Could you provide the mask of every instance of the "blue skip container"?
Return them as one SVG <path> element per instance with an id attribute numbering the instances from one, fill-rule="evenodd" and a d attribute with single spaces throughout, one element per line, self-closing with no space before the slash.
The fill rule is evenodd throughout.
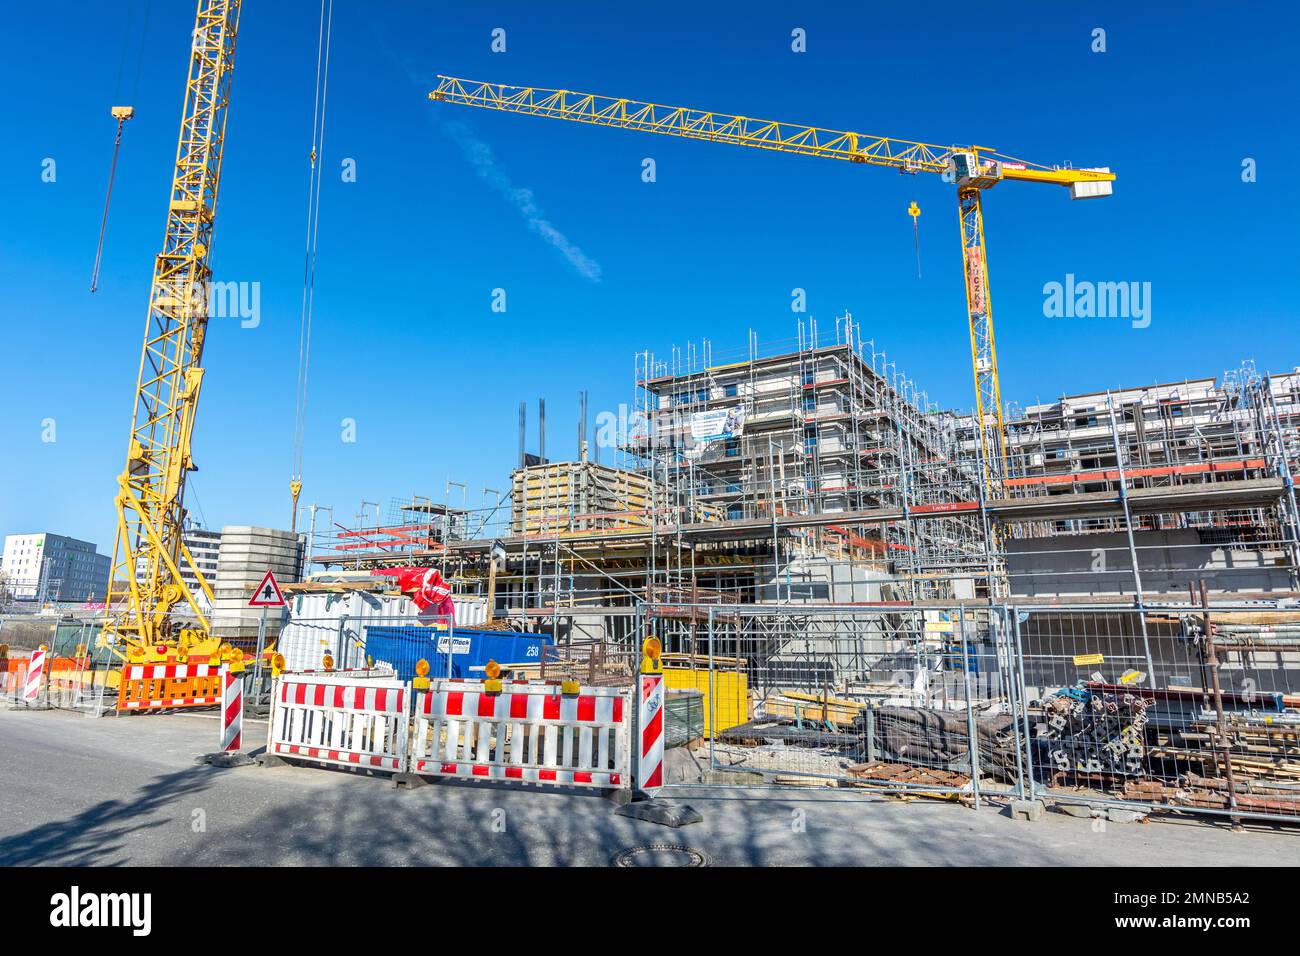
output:
<path id="1" fill-rule="evenodd" d="M 366 628 L 364 653 L 377 663 L 386 662 L 395 668 L 400 679 L 410 680 L 416 676 L 416 663 L 422 658 L 429 662 L 429 676 L 480 679 L 485 677 L 484 668 L 490 659 L 502 664 L 541 663 L 544 648 L 553 644 L 551 635 L 516 632 L 488 631 L 456 627 L 449 642 L 446 627 L 418 625 L 374 625 Z M 447 674 L 449 649 L 451 673 Z"/>

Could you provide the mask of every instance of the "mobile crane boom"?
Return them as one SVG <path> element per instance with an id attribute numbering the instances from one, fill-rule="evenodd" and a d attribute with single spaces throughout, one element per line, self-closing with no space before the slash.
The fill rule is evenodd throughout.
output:
<path id="1" fill-rule="evenodd" d="M 209 622 L 194 593 L 182 578 L 182 567 L 188 568 L 210 602 L 212 590 L 182 541 L 186 478 L 195 467 L 190 446 L 204 371 L 201 362 L 208 321 L 210 264 L 222 155 L 241 0 L 198 0 L 175 164 L 162 249 L 155 260 L 125 466 L 118 479 L 116 537 L 107 606 L 106 640 L 137 648 L 168 644 L 184 647 L 210 636 Z M 194 613 L 195 625 L 177 634 L 168 612 L 182 602 Z"/>

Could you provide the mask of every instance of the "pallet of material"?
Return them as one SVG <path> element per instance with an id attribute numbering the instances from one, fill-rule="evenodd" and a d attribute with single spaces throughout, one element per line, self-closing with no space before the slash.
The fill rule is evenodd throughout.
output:
<path id="1" fill-rule="evenodd" d="M 707 669 L 711 663 L 708 655 L 701 655 L 677 653 L 662 653 L 661 659 L 665 668 Z M 743 670 L 746 665 L 746 658 L 714 656 L 711 661 L 715 670 Z"/>
<path id="2" fill-rule="evenodd" d="M 825 695 L 816 695 L 794 691 L 780 691 L 763 702 L 764 713 L 767 717 L 799 722 L 806 721 L 847 728 L 867 705 L 862 702 Z"/>
<path id="3" fill-rule="evenodd" d="M 1254 758 L 1231 750 L 1228 756 L 1235 773 L 1246 777 L 1258 779 L 1283 779 L 1300 782 L 1300 763 L 1290 762 L 1279 762 Z M 1154 747 L 1147 752 L 1151 758 L 1213 765 L 1216 760 L 1222 760 L 1222 752 L 1210 747 L 1197 751 L 1158 747 Z"/>

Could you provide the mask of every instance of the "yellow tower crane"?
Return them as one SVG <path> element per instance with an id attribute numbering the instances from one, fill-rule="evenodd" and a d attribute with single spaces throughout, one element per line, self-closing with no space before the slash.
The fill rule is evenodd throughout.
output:
<path id="1" fill-rule="evenodd" d="M 188 568 L 210 602 L 212 590 L 182 541 L 187 473 L 195 469 L 190 445 L 203 373 L 201 362 L 208 317 L 210 260 L 228 103 L 241 0 L 198 0 L 178 145 L 162 249 L 155 261 L 125 466 L 118 480 L 116 538 L 107 605 L 106 641 L 140 651 L 161 646 L 184 650 L 211 643 L 209 622 L 194 593 L 182 578 L 182 567 Z M 178 630 L 169 613 L 176 605 L 189 605 L 195 624 Z"/>
<path id="2" fill-rule="evenodd" d="M 1114 176 L 1108 168 L 1086 169 L 1041 166 L 1006 157 L 984 146 L 945 146 L 870 135 L 572 91 L 504 85 L 439 75 L 437 87 L 428 95 L 434 101 L 724 143 L 793 154 L 823 157 L 895 169 L 904 174 L 935 173 L 956 184 L 980 447 L 986 483 L 996 491 L 1005 472 L 1007 451 L 989 289 L 981 194 L 1003 180 L 1066 186 L 1074 200 L 1111 195 Z"/>

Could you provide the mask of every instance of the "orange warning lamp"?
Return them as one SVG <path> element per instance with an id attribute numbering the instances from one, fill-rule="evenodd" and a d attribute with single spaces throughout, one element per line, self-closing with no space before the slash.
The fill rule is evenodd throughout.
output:
<path id="1" fill-rule="evenodd" d="M 501 667 L 495 660 L 490 660 L 485 667 L 485 672 L 487 679 L 485 683 L 485 692 L 491 694 L 498 694 L 502 692 Z"/>
<path id="2" fill-rule="evenodd" d="M 232 651 L 229 669 L 231 673 L 241 673 L 245 671 L 244 654 L 243 649 L 235 648 Z"/>
<path id="3" fill-rule="evenodd" d="M 657 637 L 650 637 L 643 644 L 643 655 L 641 669 L 641 674 L 662 674 L 662 643 Z"/>
<path id="4" fill-rule="evenodd" d="M 325 671 L 332 671 L 334 667 L 334 658 L 328 651 L 323 657 L 322 662 L 322 666 Z"/>
<path id="5" fill-rule="evenodd" d="M 279 677 L 285 669 L 285 659 L 282 653 L 275 653 L 271 659 L 272 677 Z"/>
<path id="6" fill-rule="evenodd" d="M 428 674 L 429 670 L 429 662 L 425 659 L 421 658 L 417 662 L 415 667 L 416 675 L 412 683 L 413 690 L 429 690 L 429 684 Z"/>

